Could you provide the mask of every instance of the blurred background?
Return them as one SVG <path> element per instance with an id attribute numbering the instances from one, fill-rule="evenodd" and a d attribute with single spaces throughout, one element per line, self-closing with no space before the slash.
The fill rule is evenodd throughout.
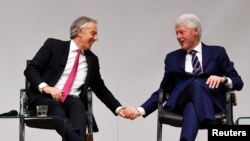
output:
<path id="1" fill-rule="evenodd" d="M 234 108 L 234 115 L 235 121 L 238 117 L 245 116 L 250 116 L 249 105 L 250 94 L 248 96 L 250 79 L 250 68 L 247 62 L 250 50 L 250 27 L 250 0 L 244 0 L 175 0 L 70 0 L 0 0 L 0 40 L 1 44 L 0 61 L 0 87 L 1 93 L 0 104 L 0 113 L 7 112 L 13 109 L 19 110 L 19 90 L 24 87 L 24 77 L 23 73 L 27 59 L 31 59 L 42 45 L 47 38 L 57 38 L 63 40 L 69 40 L 69 28 L 72 22 L 80 16 L 88 16 L 98 20 L 98 35 L 99 39 L 92 47 L 92 51 L 99 57 L 102 77 L 106 85 L 113 93 L 116 98 L 125 106 L 129 106 L 136 107 L 141 105 L 154 91 L 158 89 L 164 73 L 164 63 L 165 55 L 171 51 L 180 48 L 176 38 L 174 26 L 176 18 L 182 14 L 187 13 L 191 13 L 195 14 L 200 18 L 203 28 L 202 42 L 211 45 L 220 45 L 225 47 L 230 58 L 235 64 L 236 69 L 241 76 L 245 84 L 243 90 L 237 93 L 237 98 L 238 106 Z M 126 120 L 112 114 L 110 110 L 96 97 L 94 97 L 94 109 L 95 117 L 99 126 L 100 132 L 94 134 L 94 141 L 131 141 L 138 140 L 151 141 L 156 140 L 156 122 L 157 111 L 146 118 L 139 117 L 137 120 Z M 10 141 L 17 141 L 19 138 L 19 121 L 16 119 L 0 119 L 0 130 L 1 138 Z M 26 141 L 61 140 L 60 136 L 53 130 L 46 130 L 26 128 Z M 163 132 L 163 140 L 178 141 L 181 129 L 164 125 Z M 207 141 L 207 131 L 203 130 L 198 133 L 197 141 Z"/>

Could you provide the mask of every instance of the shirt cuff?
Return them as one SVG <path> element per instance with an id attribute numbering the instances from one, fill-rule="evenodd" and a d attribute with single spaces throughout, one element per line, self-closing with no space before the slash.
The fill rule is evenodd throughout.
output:
<path id="1" fill-rule="evenodd" d="M 137 109 L 140 113 L 142 116 L 146 114 L 144 109 L 142 107 L 138 107 Z"/>
<path id="2" fill-rule="evenodd" d="M 120 107 L 116 108 L 116 112 L 115 110 L 116 114 L 120 114 L 118 113 L 121 108 L 124 108 L 122 106 L 118 106 Z"/>
<path id="3" fill-rule="evenodd" d="M 47 86 L 49 85 L 44 82 L 43 82 L 39 84 L 38 89 L 42 94 L 42 91 L 45 86 Z"/>
<path id="4" fill-rule="evenodd" d="M 228 81 L 224 84 L 225 86 L 231 89 L 232 87 L 233 89 L 233 84 L 231 79 L 228 77 L 227 76 Z"/>

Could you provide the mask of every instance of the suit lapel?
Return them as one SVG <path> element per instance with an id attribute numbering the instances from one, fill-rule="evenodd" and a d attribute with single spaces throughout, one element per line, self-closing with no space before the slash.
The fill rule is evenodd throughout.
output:
<path id="1" fill-rule="evenodd" d="M 60 61 L 60 67 L 58 68 L 58 72 L 54 80 L 53 82 L 52 80 L 52 84 L 55 85 L 56 83 L 60 78 L 65 68 L 67 61 L 69 53 L 70 45 L 70 41 L 69 41 L 64 44 L 66 45 L 61 46 L 62 51 L 61 49 L 61 51 L 57 51 L 56 53 L 60 52 L 59 56 L 60 55 L 63 57 L 59 57 L 62 59 L 58 61 Z"/>
<path id="2" fill-rule="evenodd" d="M 61 62 L 61 66 L 63 67 L 63 71 L 66 65 L 69 53 L 70 47 L 70 41 L 68 41 L 65 45 L 65 46 L 61 48 L 63 48 L 62 51 L 63 49 L 62 54 L 63 56 Z"/>
<path id="3" fill-rule="evenodd" d="M 85 51 L 84 54 L 86 57 L 86 59 L 88 67 L 87 74 L 85 82 L 85 87 L 87 87 L 91 76 L 91 74 L 93 70 L 93 61 L 92 57 L 90 53 L 90 51 Z"/>
<path id="4" fill-rule="evenodd" d="M 184 50 L 182 50 L 180 57 L 180 67 L 181 71 L 185 72 L 185 64 L 186 56 L 187 52 Z"/>
<path id="5" fill-rule="evenodd" d="M 210 57 L 210 53 L 208 49 L 207 44 L 206 46 L 203 42 L 202 45 L 202 60 L 203 72 L 207 71 L 206 70 L 206 67 L 209 61 Z"/>

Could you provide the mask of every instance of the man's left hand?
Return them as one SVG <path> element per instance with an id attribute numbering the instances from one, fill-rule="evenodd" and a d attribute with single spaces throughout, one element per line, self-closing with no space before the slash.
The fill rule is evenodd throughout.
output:
<path id="1" fill-rule="evenodd" d="M 226 81 L 225 78 L 225 77 L 218 76 L 214 75 L 212 75 L 207 79 L 206 84 L 210 85 L 209 86 L 209 88 L 214 89 L 214 88 L 218 88 L 220 84 L 222 84 Z"/>

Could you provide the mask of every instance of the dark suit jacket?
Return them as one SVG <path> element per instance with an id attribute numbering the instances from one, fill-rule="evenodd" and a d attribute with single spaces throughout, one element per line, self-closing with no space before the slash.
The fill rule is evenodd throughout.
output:
<path id="1" fill-rule="evenodd" d="M 185 85 L 181 83 L 185 80 L 190 80 L 194 78 L 199 80 L 204 81 L 204 86 L 209 93 L 214 93 L 213 95 L 211 94 L 211 99 L 221 110 L 225 110 L 225 94 L 227 89 L 221 84 L 218 89 L 210 89 L 205 83 L 208 77 L 212 75 L 224 76 L 229 77 L 232 81 L 234 90 L 241 90 L 243 86 L 243 82 L 241 78 L 238 74 L 228 56 L 224 48 L 219 46 L 209 46 L 202 43 L 202 58 L 203 74 L 198 76 L 191 74 L 185 72 L 185 58 L 187 53 L 184 49 L 179 49 L 168 54 L 167 55 L 165 61 L 165 71 L 163 79 L 160 86 L 160 89 L 163 89 L 170 94 L 171 104 L 167 105 L 173 108 L 177 100 L 177 95 L 173 98 L 171 97 L 171 93 Z M 145 117 L 157 109 L 158 99 L 158 90 L 151 95 L 151 96 L 146 102 L 141 105 L 145 110 L 146 114 Z M 175 87 L 178 86 L 178 88 Z"/>
<path id="2" fill-rule="evenodd" d="M 36 54 L 27 67 L 24 73 L 27 79 L 31 84 L 30 88 L 28 90 L 28 95 L 30 102 L 30 104 L 40 96 L 42 95 L 38 89 L 38 85 L 43 82 L 46 82 L 50 86 L 55 86 L 55 85 L 64 71 L 69 53 L 70 41 L 63 41 L 55 39 L 47 39 L 44 44 Z M 112 94 L 105 85 L 101 77 L 99 70 L 99 64 L 98 57 L 92 52 L 89 50 L 84 52 L 85 57 L 86 56 L 88 67 L 87 75 L 85 83 L 81 88 L 81 92 L 80 97 L 84 103 L 87 110 L 87 88 L 91 88 L 92 90 L 101 101 L 116 115 L 115 111 L 117 107 L 122 106 L 119 102 Z M 94 129 L 98 130 L 96 124 Z"/>

